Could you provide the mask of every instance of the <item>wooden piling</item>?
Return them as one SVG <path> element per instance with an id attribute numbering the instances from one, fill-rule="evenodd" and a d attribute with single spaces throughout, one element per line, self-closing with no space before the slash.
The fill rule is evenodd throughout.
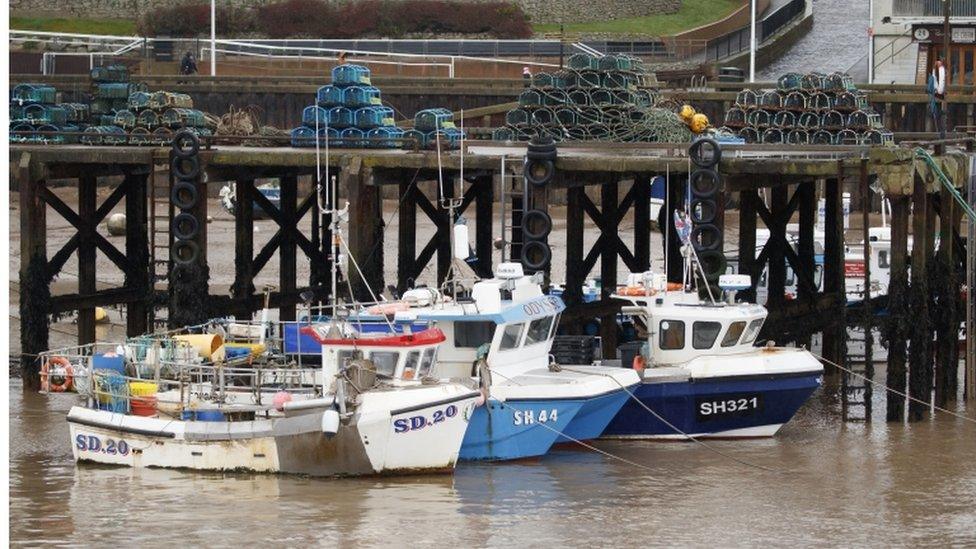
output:
<path id="1" fill-rule="evenodd" d="M 297 287 L 297 245 L 293 230 L 297 224 L 297 197 L 298 184 L 297 177 L 292 173 L 281 178 L 280 185 L 280 210 L 282 224 L 280 228 L 281 238 L 279 248 L 279 292 L 285 296 L 294 295 Z M 284 321 L 292 321 L 296 319 L 296 303 L 291 299 L 285 299 L 281 304 L 279 311 L 279 318 Z"/>
<path id="2" fill-rule="evenodd" d="M 397 275 L 397 290 L 400 294 L 412 287 L 417 271 L 415 264 L 417 255 L 416 248 L 417 213 L 417 194 L 416 181 L 400 180 L 399 185 L 400 204 L 399 209 Z"/>
<path id="3" fill-rule="evenodd" d="M 125 254 L 130 267 L 125 274 L 124 286 L 133 288 L 139 297 L 127 304 L 126 324 L 128 337 L 133 337 L 150 332 L 149 318 L 153 307 L 152 276 L 152 268 L 149 257 L 149 237 L 147 208 L 149 171 L 145 168 L 129 169 L 125 174 L 123 185 L 126 189 L 125 207 L 126 223 Z"/>
<path id="4" fill-rule="evenodd" d="M 768 291 L 767 306 L 774 309 L 782 307 L 785 301 L 785 286 L 787 271 L 785 255 L 785 246 L 787 246 L 786 227 L 788 220 L 787 208 L 789 187 L 783 184 L 772 187 L 770 223 L 767 224 L 771 235 L 766 245 L 768 261 Z"/>
<path id="5" fill-rule="evenodd" d="M 954 400 L 958 386 L 958 366 L 959 362 L 958 335 L 960 317 L 959 306 L 961 288 L 959 280 L 955 253 L 957 230 L 960 220 L 954 199 L 947 189 L 942 187 L 939 197 L 939 211 L 940 233 L 939 250 L 934 262 L 933 292 L 937 301 L 933 314 L 937 337 L 935 363 L 935 399 L 938 406 L 945 407 L 949 400 Z"/>
<path id="6" fill-rule="evenodd" d="M 888 292 L 888 305 L 889 313 L 886 328 L 886 338 L 888 342 L 888 360 L 886 385 L 893 390 L 887 393 L 886 417 L 888 421 L 904 421 L 905 399 L 897 393 L 905 394 L 907 385 L 907 344 L 911 326 L 908 295 L 908 253 L 907 249 L 909 218 L 911 204 L 910 197 L 903 195 L 894 195 L 889 198 L 892 212 L 891 219 L 892 236 L 891 241 L 890 278 Z"/>
<path id="7" fill-rule="evenodd" d="M 609 299 L 610 294 L 616 291 L 617 279 L 617 265 L 618 255 L 610 242 L 610 235 L 617 235 L 617 229 L 616 219 L 617 215 L 619 183 L 615 180 L 601 184 L 601 212 L 599 225 L 601 233 L 601 238 L 604 242 L 600 254 L 602 289 L 602 299 Z M 600 317 L 600 333 L 604 358 L 616 356 L 618 341 L 618 329 L 616 321 L 616 314 L 610 314 Z"/>
<path id="8" fill-rule="evenodd" d="M 749 275 L 752 279 L 752 288 L 743 294 L 743 299 L 752 302 L 756 302 L 756 290 L 761 272 L 760 267 L 756 267 L 756 234 L 757 216 L 756 211 L 759 198 L 756 189 L 747 189 L 740 192 L 739 246 L 738 256 L 739 268 L 739 273 Z"/>
<path id="9" fill-rule="evenodd" d="M 348 243 L 350 259 L 346 275 L 354 299 L 361 302 L 372 302 L 371 291 L 384 289 L 383 272 L 383 228 L 380 187 L 372 182 L 370 170 L 354 160 L 339 173 L 339 188 L 347 190 L 349 201 Z M 359 272 L 353 264 L 352 258 L 358 264 Z"/>
<path id="10" fill-rule="evenodd" d="M 21 153 L 18 169 L 20 184 L 19 198 L 20 214 L 20 283 L 19 310 L 21 325 L 21 372 L 25 391 L 37 391 L 40 387 L 40 364 L 37 358 L 38 353 L 47 350 L 49 338 L 48 312 L 50 305 L 50 276 L 48 271 L 46 217 L 46 206 L 39 193 L 45 183 L 31 162 L 31 152 Z"/>
<path id="11" fill-rule="evenodd" d="M 824 291 L 828 294 L 838 295 L 845 299 L 844 247 L 843 194 L 843 176 L 836 178 L 828 178 L 825 183 L 825 199 L 826 203 L 825 220 L 824 283 Z M 836 318 L 823 332 L 823 356 L 830 361 L 846 368 L 846 330 L 845 309 L 841 307 Z M 836 373 L 836 369 L 829 365 L 824 366 L 827 372 Z"/>
<path id="12" fill-rule="evenodd" d="M 96 248 L 94 238 L 94 233 L 97 229 L 97 225 L 92 225 L 95 215 L 97 204 L 97 180 L 95 176 L 90 174 L 83 174 L 78 181 L 78 197 L 79 201 L 78 216 L 83 225 L 79 227 L 78 264 L 78 293 L 80 297 L 90 297 L 97 291 L 96 280 Z M 79 308 L 77 324 L 78 328 L 77 339 L 78 344 L 82 345 L 94 342 L 96 337 L 95 330 L 95 310 L 94 306 Z"/>
<path id="13" fill-rule="evenodd" d="M 865 421 L 870 422 L 872 414 L 872 401 L 873 393 L 871 381 L 874 377 L 873 348 L 873 332 L 874 326 L 871 293 L 871 245 L 869 236 L 871 193 L 869 186 L 868 167 L 868 159 L 863 159 L 860 165 L 858 186 L 861 199 L 862 243 L 862 259 L 864 263 L 864 294 L 862 310 L 862 327 L 864 331 L 864 375 L 868 381 L 864 385 Z"/>
<path id="14" fill-rule="evenodd" d="M 584 211 L 583 204 L 586 199 L 584 186 L 570 186 L 567 190 L 566 251 L 566 281 L 563 297 L 567 307 L 577 307 L 582 304 L 582 288 L 585 282 L 586 270 L 584 264 Z M 580 333 L 579 323 L 574 322 L 563 326 L 573 331 L 569 333 Z"/>
<path id="15" fill-rule="evenodd" d="M 476 228 L 475 233 L 475 251 L 477 258 L 475 265 L 476 274 L 482 278 L 491 278 L 493 274 L 493 225 L 494 189 L 494 176 L 490 173 L 486 175 L 476 177 L 473 184 L 476 192 L 475 205 Z"/>
<path id="16" fill-rule="evenodd" d="M 909 393 L 915 400 L 909 402 L 909 420 L 916 421 L 922 419 L 928 408 L 924 403 L 930 402 L 932 385 L 931 323 L 929 305 L 928 264 L 928 253 L 930 236 L 929 213 L 930 208 L 924 180 L 916 174 L 913 192 L 913 246 L 911 256 L 911 285 L 909 291 L 909 307 L 912 317 L 912 322 L 909 352 Z"/>

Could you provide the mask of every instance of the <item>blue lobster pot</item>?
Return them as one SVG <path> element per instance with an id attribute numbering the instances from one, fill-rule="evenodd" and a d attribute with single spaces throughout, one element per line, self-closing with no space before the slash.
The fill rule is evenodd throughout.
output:
<path id="1" fill-rule="evenodd" d="M 327 127 L 329 124 L 329 111 L 323 107 L 317 106 L 309 106 L 303 109 L 302 118 L 303 125 L 313 128 L 317 126 L 321 128 Z"/>
<path id="2" fill-rule="evenodd" d="M 346 105 L 350 107 L 356 107 L 377 106 L 381 104 L 380 96 L 380 92 L 377 88 L 370 86 L 352 86 L 345 89 L 344 97 Z"/>
<path id="3" fill-rule="evenodd" d="M 352 64 L 344 64 L 332 68 L 332 81 L 334 85 L 342 86 L 357 85 L 367 85 L 371 84 L 370 70 L 363 66 Z"/>
<path id="4" fill-rule="evenodd" d="M 376 128 L 382 125 L 381 120 L 381 115 L 377 107 L 364 107 L 356 110 L 355 113 L 355 125 L 362 129 Z"/>
<path id="5" fill-rule="evenodd" d="M 403 145 L 405 149 L 414 149 L 414 143 L 408 140 L 412 139 L 416 141 L 416 146 L 422 149 L 427 147 L 427 135 L 425 132 L 415 129 L 411 129 L 403 132 L 403 137 L 405 141 Z"/>
<path id="6" fill-rule="evenodd" d="M 345 128 L 340 135 L 343 146 L 348 147 L 355 148 L 364 146 L 363 140 L 364 134 L 362 130 L 358 128 Z"/>
<path id="7" fill-rule="evenodd" d="M 403 137 L 403 130 L 396 127 L 380 127 L 370 130 L 367 134 L 368 141 L 370 147 L 377 148 L 396 148 L 398 144 L 397 140 Z"/>
<path id="8" fill-rule="evenodd" d="M 337 129 L 347 128 L 355 125 L 355 120 L 354 111 L 346 107 L 335 107 L 330 109 L 328 114 L 329 126 Z"/>
<path id="9" fill-rule="evenodd" d="M 415 116 L 415 127 L 419 130 L 427 132 L 436 130 L 444 127 L 447 122 L 453 124 L 453 114 L 450 110 L 443 108 L 434 108 L 430 109 L 425 109 L 417 112 Z"/>
<path id="10" fill-rule="evenodd" d="M 334 85 L 326 85 L 319 88 L 317 92 L 317 102 L 319 106 L 328 107 L 338 106 L 344 104 L 344 95 L 345 97 L 344 89 Z"/>
<path id="11" fill-rule="evenodd" d="M 445 128 L 440 130 L 427 133 L 427 141 L 429 146 L 435 146 L 439 143 L 443 146 L 452 149 L 458 148 L 460 145 L 460 141 L 463 134 L 458 128 Z"/>
<path id="12" fill-rule="evenodd" d="M 293 147 L 311 147 L 315 145 L 315 129 L 304 126 L 299 126 L 290 131 L 291 143 Z"/>
<path id="13" fill-rule="evenodd" d="M 342 145 L 340 137 L 340 130 L 331 127 L 327 128 L 320 128 L 318 133 L 320 141 L 319 147 L 324 147 L 327 141 L 330 147 L 341 147 Z"/>

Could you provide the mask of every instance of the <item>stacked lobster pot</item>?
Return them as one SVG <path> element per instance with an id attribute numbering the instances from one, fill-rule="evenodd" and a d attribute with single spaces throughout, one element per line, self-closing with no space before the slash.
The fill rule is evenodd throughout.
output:
<path id="1" fill-rule="evenodd" d="M 838 72 L 828 75 L 820 73 L 788 73 L 779 78 L 777 88 L 769 90 L 745 89 L 738 93 L 734 107 L 726 112 L 723 130 L 738 135 L 750 143 L 841 145 L 892 145 L 894 136 L 882 125 L 881 116 L 868 105 L 865 93 L 857 89 L 847 74 Z"/>
<path id="2" fill-rule="evenodd" d="M 55 88 L 45 84 L 35 84 L 25 83 L 14 86 L 11 91 L 9 111 L 10 119 L 10 142 L 54 144 L 77 142 L 77 136 L 69 134 L 82 131 L 87 125 L 89 117 L 88 105 L 77 103 L 57 103 L 58 94 Z"/>
<path id="3" fill-rule="evenodd" d="M 659 108 L 657 92 L 648 87 L 650 76 L 640 59 L 623 55 L 610 55 L 599 57 L 580 53 L 570 57 L 565 69 L 550 73 L 540 72 L 532 76 L 531 85 L 520 94 L 517 107 L 507 113 L 505 126 L 494 130 L 492 139 L 502 141 L 526 141 L 535 136 L 545 137 L 558 141 L 691 142 L 692 132 L 672 108 Z"/>
<path id="4" fill-rule="evenodd" d="M 118 145 L 128 143 L 127 129 L 115 123 L 119 113 L 127 113 L 128 99 L 132 93 L 144 92 L 146 88 L 144 84 L 130 82 L 129 70 L 124 65 L 95 66 L 91 71 L 91 100 L 90 104 L 91 124 L 84 131 L 81 142 L 90 145 Z"/>
<path id="5" fill-rule="evenodd" d="M 415 146 L 419 148 L 431 148 L 439 146 L 443 149 L 455 149 L 460 147 L 463 135 L 461 130 L 455 126 L 453 112 L 445 108 L 434 108 L 418 111 L 414 118 L 414 127 L 404 132 L 403 137 L 408 140 L 413 139 L 412 143 L 407 141 L 406 146 Z"/>
<path id="6" fill-rule="evenodd" d="M 382 104 L 380 89 L 372 86 L 369 68 L 352 64 L 344 64 L 332 68 L 332 82 L 319 88 L 316 95 L 316 104 L 306 107 L 302 115 L 302 125 L 291 130 L 291 144 L 296 147 L 327 146 L 351 148 L 397 148 L 402 141 L 403 131 L 395 125 L 393 109 Z"/>
<path id="7" fill-rule="evenodd" d="M 197 136 L 212 136 L 216 125 L 214 120 L 201 111 L 193 108 L 193 101 L 189 95 L 164 91 L 151 92 L 140 90 L 129 94 L 126 103 L 126 108 L 116 111 L 108 122 L 113 131 L 127 136 L 127 143 L 134 145 L 164 145 L 171 142 L 175 133 L 184 130 Z"/>

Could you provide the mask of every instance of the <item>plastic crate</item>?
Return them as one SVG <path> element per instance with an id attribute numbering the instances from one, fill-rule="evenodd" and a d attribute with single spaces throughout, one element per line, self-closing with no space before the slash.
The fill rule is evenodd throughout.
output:
<path id="1" fill-rule="evenodd" d="M 362 85 L 371 85 L 371 74 L 369 69 L 363 66 L 351 64 L 343 64 L 333 68 L 331 72 L 332 80 L 332 84 L 339 86 Z"/>

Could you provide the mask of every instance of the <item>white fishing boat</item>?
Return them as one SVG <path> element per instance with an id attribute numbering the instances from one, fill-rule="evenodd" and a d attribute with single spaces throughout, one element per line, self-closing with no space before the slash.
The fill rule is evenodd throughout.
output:
<path id="1" fill-rule="evenodd" d="M 481 396 L 472 382 L 436 381 L 426 375 L 436 360 L 437 349 L 445 335 L 436 328 L 415 334 L 369 337 L 305 328 L 321 343 L 321 362 L 314 376 L 281 356 L 270 355 L 249 363 L 204 359 L 197 347 L 183 339 L 170 347 L 181 352 L 144 352 L 145 337 L 131 348 L 95 344 L 45 353 L 42 383 L 48 391 L 76 390 L 85 402 L 71 408 L 68 418 L 74 460 L 135 467 L 163 467 L 221 471 L 236 470 L 327 476 L 344 476 L 449 471 L 454 467 L 469 420 Z M 160 406 L 160 397 L 178 394 L 176 405 Z M 215 334 L 202 332 L 200 341 Z"/>

